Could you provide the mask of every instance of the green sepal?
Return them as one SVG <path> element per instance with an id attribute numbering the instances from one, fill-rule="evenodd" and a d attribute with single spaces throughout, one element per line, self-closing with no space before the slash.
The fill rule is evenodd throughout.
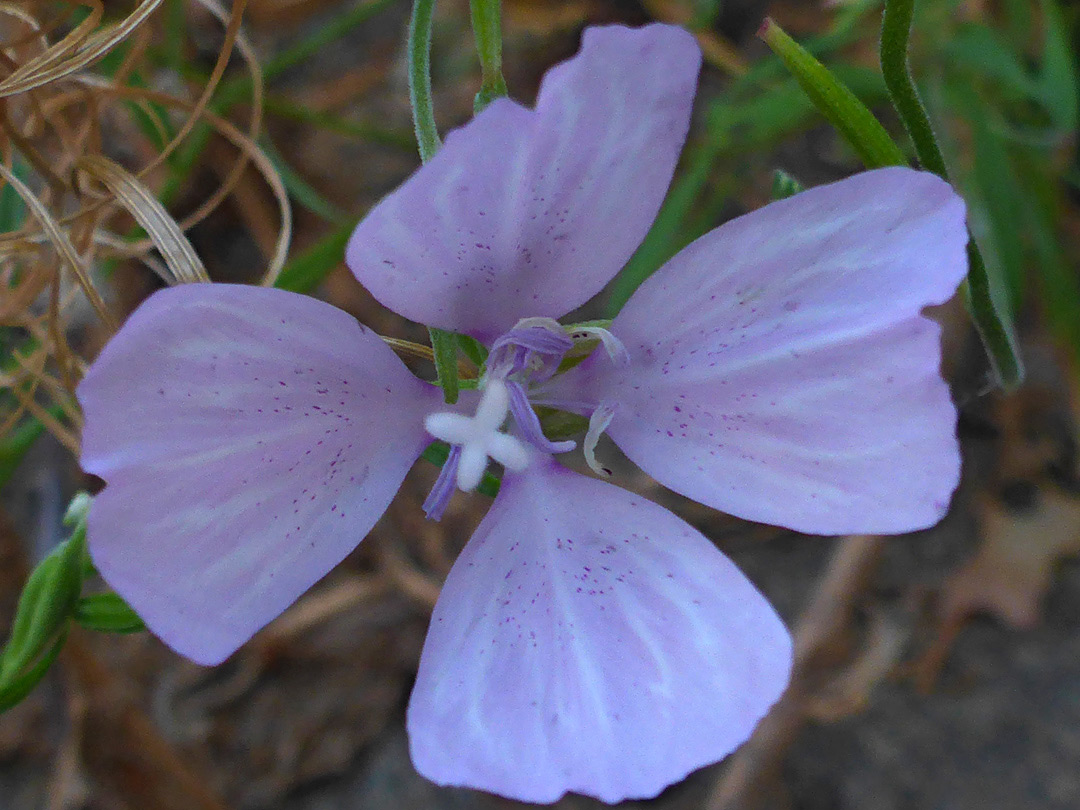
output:
<path id="1" fill-rule="evenodd" d="M 479 368 L 483 368 L 489 353 L 487 348 L 474 338 L 468 335 L 460 334 L 456 334 L 458 345 L 464 354 Z"/>
<path id="2" fill-rule="evenodd" d="M 535 409 L 544 435 L 552 441 L 558 441 L 580 437 L 587 432 L 589 425 L 589 419 L 580 415 L 552 408 L 540 406 Z"/>
<path id="3" fill-rule="evenodd" d="M 457 357 L 458 342 L 455 338 L 454 333 L 439 329 L 430 328 L 429 333 L 433 351 L 438 383 L 443 389 L 444 401 L 449 404 L 457 403 L 460 386 L 458 376 Z"/>
<path id="4" fill-rule="evenodd" d="M 500 75 L 497 82 L 491 87 L 483 86 L 479 92 L 474 96 L 474 115 L 478 114 L 497 98 L 505 97 L 508 93 L 508 89 L 501 75 Z"/>
<path id="5" fill-rule="evenodd" d="M 788 173 L 781 169 L 775 169 L 773 175 L 773 179 L 771 191 L 771 199 L 774 201 L 785 199 L 801 192 L 805 189 L 798 180 Z"/>
<path id="6" fill-rule="evenodd" d="M 123 634 L 144 631 L 146 627 L 143 621 L 135 612 L 117 593 L 105 592 L 82 597 L 76 602 L 74 614 L 75 621 L 84 628 L 98 632 L 119 633 Z"/>
<path id="7" fill-rule="evenodd" d="M 476 378 L 458 378 L 457 383 L 459 391 L 468 390 L 476 390 L 479 388 L 480 380 Z M 440 387 L 442 385 L 440 380 L 435 380 L 433 384 Z"/>
<path id="8" fill-rule="evenodd" d="M 88 492 L 80 491 L 70 501 L 62 520 L 63 525 L 74 528 L 85 523 L 93 498 Z"/>

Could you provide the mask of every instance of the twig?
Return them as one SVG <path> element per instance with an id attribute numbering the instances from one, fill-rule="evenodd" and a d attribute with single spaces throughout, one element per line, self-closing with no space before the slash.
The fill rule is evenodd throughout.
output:
<path id="1" fill-rule="evenodd" d="M 113 676 L 90 650 L 78 634 L 71 634 L 61 659 L 86 695 L 87 705 L 85 744 L 82 753 L 90 772 L 98 782 L 108 776 L 117 781 L 111 786 L 120 792 L 130 806 L 166 810 L 228 810 L 226 805 L 210 788 L 204 775 L 196 773 L 161 735 L 146 716 L 125 695 Z"/>

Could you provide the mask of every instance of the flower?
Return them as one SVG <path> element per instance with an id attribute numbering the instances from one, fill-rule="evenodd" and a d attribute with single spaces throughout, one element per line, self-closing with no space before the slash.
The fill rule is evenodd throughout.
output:
<path id="1" fill-rule="evenodd" d="M 83 466 L 108 481 L 88 515 L 90 550 L 101 573 L 169 646 L 203 664 L 222 661 L 348 554 L 384 511 L 412 463 L 434 435 L 454 445 L 425 509 L 437 517 L 455 488 L 471 489 L 492 457 L 506 468 L 500 493 L 452 569 L 433 615 L 408 713 L 411 753 L 419 771 L 434 780 L 543 803 L 575 790 L 610 802 L 648 796 L 738 747 L 787 685 L 791 638 L 766 601 L 711 542 L 670 512 L 605 481 L 571 472 L 553 458 L 574 445 L 545 438 L 533 405 L 548 405 L 589 417 L 585 454 L 595 468 L 595 443 L 603 431 L 641 468 L 673 490 L 735 515 L 815 533 L 903 532 L 931 525 L 943 515 L 960 470 L 953 407 L 939 372 L 939 328 L 920 311 L 950 297 L 966 271 L 964 205 L 945 183 L 925 172 L 885 168 L 799 194 L 727 223 L 686 248 L 641 286 L 609 327 L 562 328 L 556 321 L 598 292 L 630 257 L 659 208 L 687 130 L 700 58 L 694 39 L 676 27 L 591 28 L 578 55 L 547 73 L 534 111 L 502 98 L 448 138 L 440 152 L 360 222 L 346 252 L 355 275 L 384 305 L 415 321 L 472 335 L 490 348 L 481 389 L 446 407 L 437 388 L 413 377 L 378 337 L 326 303 L 280 291 L 224 285 L 190 285 L 156 293 L 135 312 L 89 370 L 77 393 L 85 413 Z M 564 358 L 591 340 L 601 346 L 568 370 Z"/>

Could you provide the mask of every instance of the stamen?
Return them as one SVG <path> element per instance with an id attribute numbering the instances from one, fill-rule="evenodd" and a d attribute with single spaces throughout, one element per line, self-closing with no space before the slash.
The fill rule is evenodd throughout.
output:
<path id="1" fill-rule="evenodd" d="M 612 474 L 611 470 L 600 465 L 596 457 L 595 452 L 600 437 L 609 425 L 616 412 L 616 407 L 614 403 L 606 401 L 600 404 L 590 416 L 589 425 L 583 444 L 583 451 L 588 467 L 598 474 L 607 477 Z"/>
<path id="2" fill-rule="evenodd" d="M 449 454 L 434 485 L 422 506 L 427 519 L 438 521 L 442 517 L 454 491 L 454 483 L 457 473 L 462 448 L 458 445 L 454 445 L 450 449 Z"/>
<path id="3" fill-rule="evenodd" d="M 564 453 L 574 449 L 577 443 L 571 440 L 559 441 L 550 441 L 544 434 L 538 418 L 529 401 L 523 386 L 515 382 L 507 382 L 507 388 L 510 396 L 509 400 L 510 410 L 524 438 L 539 449 L 548 453 Z"/>
<path id="4" fill-rule="evenodd" d="M 573 336 L 589 336 L 600 340 L 613 363 L 618 367 L 625 367 L 629 365 L 631 359 L 628 351 L 622 341 L 605 328 L 593 326 L 581 326 L 573 328 Z"/>
<path id="5" fill-rule="evenodd" d="M 498 338 L 492 345 L 487 365 L 489 376 L 504 378 L 520 375 L 531 378 L 538 376 L 545 379 L 554 374 L 564 356 L 574 345 L 559 323 L 549 318 L 528 318 L 522 320 L 512 329 Z"/>
<path id="6" fill-rule="evenodd" d="M 557 334 L 544 327 L 536 326 L 531 326 L 526 328 L 516 327 L 503 335 L 494 342 L 490 351 L 494 353 L 505 346 L 511 345 L 523 347 L 538 353 L 547 355 L 562 354 L 569 350 L 574 344 L 561 328 Z"/>

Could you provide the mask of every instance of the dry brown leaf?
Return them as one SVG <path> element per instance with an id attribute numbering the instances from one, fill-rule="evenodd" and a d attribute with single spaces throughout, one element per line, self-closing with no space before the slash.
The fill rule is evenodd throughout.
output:
<path id="1" fill-rule="evenodd" d="M 1080 497 L 1076 490 L 1075 428 L 1071 421 L 1067 394 L 1048 387 L 1032 385 L 1014 394 L 1000 398 L 992 417 L 1001 439 L 989 492 L 975 502 L 981 545 L 973 558 L 943 584 L 938 603 L 936 637 L 915 666 L 915 680 L 923 690 L 930 690 L 959 632 L 972 616 L 986 612 L 1017 628 L 1030 628 L 1038 623 L 1044 598 L 1059 560 L 1080 553 Z"/>
<path id="2" fill-rule="evenodd" d="M 1040 488 L 1037 506 L 1029 510 L 1012 511 L 997 502 L 990 502 L 983 511 L 981 520 L 984 542 L 975 558 L 946 584 L 941 606 L 941 615 L 945 623 L 960 621 L 978 611 L 990 612 L 1016 627 L 1030 627 L 1038 621 L 1041 600 L 1049 586 L 1054 567 L 1061 558 L 1080 552 L 1080 499 L 1051 487 Z"/>

